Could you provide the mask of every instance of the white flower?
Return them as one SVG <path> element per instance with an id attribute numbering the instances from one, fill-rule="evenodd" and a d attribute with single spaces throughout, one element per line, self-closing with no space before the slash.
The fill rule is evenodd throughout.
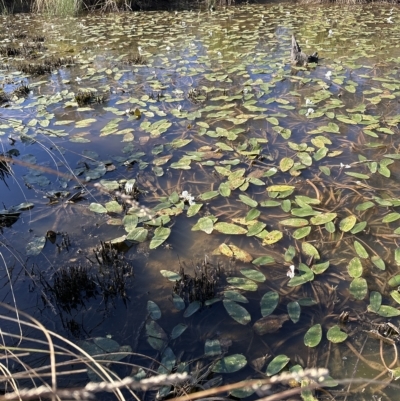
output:
<path id="1" fill-rule="evenodd" d="M 387 18 L 387 22 L 389 23 L 393 23 L 392 18 L 392 16 L 391 16 Z"/>
<path id="2" fill-rule="evenodd" d="M 306 105 L 313 105 L 314 104 L 311 100 L 307 98 L 306 101 Z"/>
<path id="3" fill-rule="evenodd" d="M 214 34 L 212 33 L 214 32 L 210 31 L 208 33 L 210 37 Z"/>
<path id="4" fill-rule="evenodd" d="M 351 166 L 347 164 L 346 165 L 342 163 L 340 163 L 340 168 L 351 168 Z"/>
<path id="5" fill-rule="evenodd" d="M 295 267 L 296 266 L 293 265 L 289 266 L 289 271 L 288 269 L 287 275 L 290 279 L 294 277 L 295 275 Z"/>
<path id="6" fill-rule="evenodd" d="M 331 28 L 328 32 L 328 37 L 332 37 L 333 33 L 334 33 L 332 29 Z"/>
<path id="7" fill-rule="evenodd" d="M 218 57 L 221 57 L 222 55 L 222 54 L 219 50 L 217 53 Z"/>
<path id="8" fill-rule="evenodd" d="M 80 83 L 82 79 L 80 77 L 76 77 L 75 80 L 78 84 Z"/>
<path id="9" fill-rule="evenodd" d="M 307 110 L 306 116 L 308 117 L 309 115 L 314 113 L 314 109 L 310 108 Z"/>
<path id="10" fill-rule="evenodd" d="M 326 72 L 325 77 L 328 79 L 330 79 L 332 74 L 332 70 L 331 72 L 330 70 Z"/>
<path id="11" fill-rule="evenodd" d="M 193 202 L 195 198 L 188 193 L 188 191 L 182 191 L 180 198 L 184 200 L 182 201 L 189 203 L 187 204 L 192 205 L 196 203 L 194 202 Z"/>
<path id="12" fill-rule="evenodd" d="M 168 51 L 172 48 L 169 46 L 167 46 L 166 49 Z"/>
<path id="13" fill-rule="evenodd" d="M 180 112 L 182 108 L 182 106 L 180 105 L 178 105 L 177 108 L 178 111 Z"/>

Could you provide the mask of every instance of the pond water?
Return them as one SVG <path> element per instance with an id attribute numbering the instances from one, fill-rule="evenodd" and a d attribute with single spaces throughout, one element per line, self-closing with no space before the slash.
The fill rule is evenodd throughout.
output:
<path id="1" fill-rule="evenodd" d="M 162 362 L 165 367 L 130 354 L 122 360 L 161 372 L 204 369 L 201 384 L 222 375 L 213 385 L 272 376 L 287 369 L 326 368 L 340 384 L 328 380 L 324 391 L 315 392 L 317 399 L 360 400 L 375 396 L 393 400 L 395 390 L 393 379 L 399 376 L 396 347 L 399 306 L 400 226 L 400 157 L 399 148 L 400 44 L 399 9 L 388 6 L 311 6 L 284 3 L 233 7 L 212 12 L 158 12 L 107 14 L 63 19 L 24 14 L 2 17 L 0 78 L 2 82 L 0 120 L 1 162 L 0 166 L 1 240 L 3 302 L 14 305 L 94 355 L 119 345 Z M 318 51 L 321 61 L 301 68 L 289 65 L 292 33 L 306 54 Z M 87 383 L 86 372 L 58 379 L 60 387 Z M 130 374 L 140 378 L 143 371 L 124 364 L 114 367 L 121 377 Z M 288 383 L 272 387 L 272 393 L 289 389 Z M 255 398 L 257 394 L 233 392 L 233 396 Z M 164 387 L 159 395 L 166 396 L 171 388 Z M 304 390 L 303 399 L 316 399 Z M 368 385 L 360 379 L 377 381 Z"/>

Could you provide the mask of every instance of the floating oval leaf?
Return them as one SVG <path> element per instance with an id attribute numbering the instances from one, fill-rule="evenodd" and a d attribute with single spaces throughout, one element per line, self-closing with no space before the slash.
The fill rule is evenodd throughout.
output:
<path id="1" fill-rule="evenodd" d="M 241 294 L 237 291 L 231 290 L 228 290 L 224 291 L 224 296 L 225 298 L 235 302 L 243 303 L 247 303 L 249 302 L 248 299 Z"/>
<path id="2" fill-rule="evenodd" d="M 293 232 L 292 237 L 298 240 L 303 238 L 307 236 L 311 231 L 311 227 L 309 226 L 305 227 L 303 227 L 298 229 Z"/>
<path id="3" fill-rule="evenodd" d="M 287 365 L 290 360 L 290 358 L 283 354 L 277 356 L 271 361 L 267 367 L 266 372 L 266 376 L 271 376 L 279 372 Z"/>
<path id="4" fill-rule="evenodd" d="M 309 225 L 308 220 L 300 218 L 288 218 L 290 219 L 285 219 L 279 222 L 280 224 L 288 226 L 297 227 L 301 227 Z"/>
<path id="5" fill-rule="evenodd" d="M 171 333 L 171 338 L 172 340 L 177 338 L 186 330 L 188 326 L 186 324 L 180 323 L 173 328 L 173 329 Z"/>
<path id="6" fill-rule="evenodd" d="M 221 254 L 241 261 L 247 263 L 251 262 L 253 258 L 252 257 L 249 253 L 241 249 L 234 245 L 230 244 L 229 245 L 225 244 L 221 244 L 218 248 L 218 250 Z"/>
<path id="7" fill-rule="evenodd" d="M 154 302 L 150 300 L 149 300 L 147 304 L 147 310 L 150 316 L 153 320 L 158 320 L 161 316 L 161 311 L 157 304 Z"/>
<path id="8" fill-rule="evenodd" d="M 246 366 L 247 362 L 246 357 L 241 354 L 236 354 L 229 356 L 225 357 L 220 360 L 213 366 L 212 371 L 215 373 L 232 373 L 237 371 L 241 369 L 245 366 Z"/>
<path id="9" fill-rule="evenodd" d="M 285 172 L 289 170 L 293 167 L 294 163 L 293 159 L 285 157 L 280 161 L 280 168 L 282 172 Z"/>
<path id="10" fill-rule="evenodd" d="M 281 239 L 283 238 L 283 233 L 280 231 L 274 230 L 270 232 L 265 236 L 263 238 L 263 244 L 269 245 L 273 244 L 277 242 Z"/>
<path id="11" fill-rule="evenodd" d="M 227 278 L 227 282 L 231 285 L 237 288 L 247 291 L 256 291 L 257 289 L 257 285 L 254 281 L 247 279 L 246 279 L 239 277 L 229 277 L 231 278 Z"/>
<path id="12" fill-rule="evenodd" d="M 315 260 L 319 260 L 320 258 L 319 252 L 318 251 L 312 244 L 305 242 L 303 242 L 302 245 L 302 250 L 304 254 L 308 256 L 312 256 Z"/>
<path id="13" fill-rule="evenodd" d="M 181 279 L 182 278 L 178 273 L 171 271 L 165 270 L 161 270 L 160 273 L 169 280 L 172 281 L 177 281 Z"/>
<path id="14" fill-rule="evenodd" d="M 381 316 L 386 317 L 386 318 L 400 316 L 400 310 L 397 309 L 393 307 L 386 305 L 382 305 L 379 309 L 377 313 Z"/>
<path id="15" fill-rule="evenodd" d="M 40 236 L 42 237 L 35 237 L 32 241 L 27 244 L 26 249 L 26 254 L 29 256 L 35 256 L 40 254 L 44 247 L 46 242 L 46 237 L 44 236 Z"/>
<path id="16" fill-rule="evenodd" d="M 339 228 L 344 232 L 348 232 L 349 231 L 353 228 L 356 223 L 357 219 L 354 215 L 350 215 L 342 220 L 341 221 L 339 224 Z"/>
<path id="17" fill-rule="evenodd" d="M 176 309 L 180 310 L 184 310 L 185 308 L 185 303 L 183 299 L 179 296 L 177 294 L 173 294 L 172 298 L 173 302 L 174 305 Z"/>
<path id="18" fill-rule="evenodd" d="M 266 279 L 264 275 L 264 274 L 259 271 L 254 269 L 250 269 L 246 268 L 247 269 L 241 269 L 240 272 L 245 276 L 250 279 L 254 281 L 260 282 L 264 282 Z"/>
<path id="19" fill-rule="evenodd" d="M 370 294 L 370 302 L 369 309 L 377 313 L 380 308 L 382 303 L 382 296 L 379 292 L 373 291 Z"/>
<path id="20" fill-rule="evenodd" d="M 89 207 L 89 210 L 96 213 L 100 213 L 102 214 L 107 213 L 107 209 L 103 206 L 101 204 L 95 203 L 91 203 Z"/>
<path id="21" fill-rule="evenodd" d="M 301 312 L 301 308 L 298 302 L 297 301 L 293 301 L 289 303 L 288 302 L 287 308 L 289 316 L 293 323 L 297 323 L 299 320 Z"/>
<path id="22" fill-rule="evenodd" d="M 164 242 L 169 236 L 171 232 L 171 229 L 166 227 L 157 227 L 154 232 L 154 236 L 151 241 L 149 247 L 150 249 L 154 249 L 156 248 Z"/>
<path id="23" fill-rule="evenodd" d="M 251 321 L 251 317 L 249 313 L 245 308 L 233 301 L 228 299 L 224 299 L 223 304 L 225 308 L 228 313 L 234 320 L 243 325 L 247 324 Z"/>
<path id="24" fill-rule="evenodd" d="M 350 284 L 350 292 L 356 299 L 360 300 L 364 299 L 367 294 L 368 290 L 367 283 L 365 279 L 361 277 L 357 278 L 355 278 Z"/>
<path id="25" fill-rule="evenodd" d="M 219 340 L 217 339 L 213 340 L 206 340 L 205 345 L 205 350 L 204 354 L 207 356 L 212 356 L 221 355 L 222 353 L 221 345 Z"/>
<path id="26" fill-rule="evenodd" d="M 397 287 L 400 286 L 400 275 L 396 275 L 392 277 L 388 282 L 389 285 L 393 287 Z"/>
<path id="27" fill-rule="evenodd" d="M 192 302 L 191 302 L 185 311 L 183 315 L 183 317 L 190 317 L 200 309 L 202 304 L 198 301 L 194 301 Z"/>
<path id="28" fill-rule="evenodd" d="M 363 271 L 363 267 L 362 266 L 361 261 L 358 257 L 354 257 L 349 263 L 348 267 L 347 267 L 349 275 L 353 278 L 356 278 L 361 276 Z"/>
<path id="29" fill-rule="evenodd" d="M 337 217 L 337 214 L 335 213 L 325 213 L 315 216 L 311 217 L 310 222 L 313 225 L 322 225 L 332 221 L 333 220 Z"/>
<path id="30" fill-rule="evenodd" d="M 364 258 L 365 259 L 369 257 L 368 253 L 367 252 L 362 244 L 356 240 L 354 242 L 354 247 L 357 254 L 360 258 Z"/>
<path id="31" fill-rule="evenodd" d="M 379 256 L 375 255 L 371 257 L 371 260 L 375 266 L 381 270 L 385 270 L 386 266 L 385 267 L 385 263 Z"/>
<path id="32" fill-rule="evenodd" d="M 309 347 L 313 347 L 317 346 L 320 342 L 322 338 L 322 328 L 320 324 L 316 324 L 310 328 L 306 333 L 304 337 L 304 344 Z"/>
<path id="33" fill-rule="evenodd" d="M 142 242 L 146 240 L 148 235 L 148 230 L 142 227 L 138 227 L 134 229 L 127 234 L 126 239 L 131 241 Z"/>
<path id="34" fill-rule="evenodd" d="M 273 185 L 266 188 L 268 192 L 281 192 L 290 191 L 295 189 L 295 187 L 290 185 Z"/>
<path id="35" fill-rule="evenodd" d="M 341 331 L 339 326 L 335 325 L 328 330 L 327 335 L 327 339 L 332 342 L 334 343 L 338 343 L 342 342 L 346 340 L 348 336 L 345 332 Z"/>
<path id="36" fill-rule="evenodd" d="M 400 304 L 400 294 L 398 290 L 392 290 L 390 293 L 391 297 L 399 304 Z M 379 311 L 378 310 L 374 310 L 371 308 L 369 308 L 375 312 Z"/>
<path id="37" fill-rule="evenodd" d="M 263 317 L 270 315 L 275 309 L 278 304 L 279 300 L 279 294 L 276 292 L 272 291 L 268 291 L 268 292 L 264 294 L 260 302 L 261 308 L 261 313 Z"/>
<path id="38" fill-rule="evenodd" d="M 275 259 L 272 257 L 268 255 L 264 256 L 257 258 L 252 261 L 253 264 L 257 266 L 260 266 L 273 263 L 275 262 Z"/>
<path id="39" fill-rule="evenodd" d="M 234 224 L 230 223 L 219 222 L 214 225 L 214 229 L 224 234 L 234 235 L 245 234 L 247 233 L 247 229 L 244 228 Z"/>

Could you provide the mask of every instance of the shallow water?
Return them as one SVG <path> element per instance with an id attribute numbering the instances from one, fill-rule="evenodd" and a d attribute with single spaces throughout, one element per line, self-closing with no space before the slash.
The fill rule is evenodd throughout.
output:
<path id="1" fill-rule="evenodd" d="M 383 308 L 366 312 L 370 294 L 382 293 L 383 304 L 393 306 L 389 314 L 397 315 L 397 302 L 387 281 L 398 271 L 397 208 L 399 204 L 398 153 L 400 30 L 395 22 L 399 11 L 388 6 L 303 6 L 284 4 L 234 7 L 213 12 L 157 12 L 90 15 L 83 18 L 51 19 L 25 14 L 3 17 L 3 47 L 23 50 L 16 57 L 3 57 L 0 78 L 10 99 L 1 109 L 0 137 L 3 154 L 13 158 L 11 171 L 0 183 L 1 199 L 6 209 L 26 201 L 34 204 L 9 227 L 2 228 L 3 259 L 13 278 L 11 287 L 6 269 L 2 277 L 6 302 L 12 302 L 11 288 L 16 294 L 16 306 L 38 318 L 44 325 L 74 340 L 111 335 L 119 344 L 130 345 L 136 351 L 162 359 L 148 343 L 143 323 L 150 320 L 146 307 L 148 300 L 155 301 L 163 312 L 159 324 L 169 334 L 178 323 L 188 324 L 187 331 L 167 345 L 185 362 L 203 355 L 205 340 L 233 341 L 226 353 L 245 355 L 249 364 L 237 373 L 223 376 L 226 382 L 259 377 L 274 356 L 287 354 L 290 366 L 329 367 L 334 378 L 374 378 L 378 375 L 343 342 L 336 344 L 325 339 L 328 329 L 337 324 L 340 312 L 349 311 L 351 321 L 340 328 L 349 334 L 348 341 L 369 360 L 379 361 L 379 340 L 365 338 L 371 321 L 398 323 L 398 317 L 387 317 Z M 160 269 L 177 272 L 182 264 L 192 276 L 204 260 L 224 268 L 216 296 L 223 300 L 229 277 L 244 277 L 239 271 L 246 267 L 259 271 L 267 278 L 253 291 L 238 289 L 250 301 L 243 305 L 252 321 L 243 326 L 230 317 L 221 301 L 186 318 L 172 305 L 172 283 L 160 274 Z M 94 261 L 93 248 L 113 239 L 134 267 L 135 278 L 126 277 L 126 305 L 120 295 L 107 299 L 100 289 L 96 297 L 83 297 L 79 306 L 66 312 L 50 289 L 59 268 Z M 127 210 L 96 214 L 88 206 L 124 198 L 96 185 L 100 180 L 134 179 L 140 192 L 138 202 L 153 211 L 154 218 L 168 213 L 171 220 L 162 224 L 171 230 L 167 240 L 152 250 L 153 222 L 138 223 L 150 231 L 144 242 L 114 240 L 126 234 L 122 220 Z M 286 315 L 289 302 L 303 302 L 299 322 L 286 321 L 278 332 L 257 336 L 251 326 L 261 317 L 260 300 L 268 290 L 280 295 L 273 315 Z M 51 55 L 70 58 L 68 67 L 56 67 L 51 74 L 33 76 L 20 72 L 22 62 L 37 63 Z M 322 61 L 306 68 L 292 68 L 289 63 L 292 32 L 306 53 L 318 51 Z M 289 284 L 288 267 L 329 262 L 329 267 L 301 285 Z M 222 244 L 232 244 L 249 253 L 252 261 L 267 254 L 275 260 L 267 264 L 246 262 L 214 252 Z M 198 220 L 209 215 L 236 226 L 214 226 L 212 234 L 191 230 Z M 75 193 L 83 181 L 85 198 L 69 204 L 64 197 L 50 203 L 46 193 L 53 190 Z M 303 345 L 306 332 L 315 324 L 322 324 L 322 342 L 314 348 Z M 44 248 L 27 255 L 27 244 L 51 231 L 57 233 L 55 244 L 47 239 Z M 202 207 L 197 214 L 187 217 L 188 205 L 178 199 L 187 190 Z M 80 91 L 94 94 L 88 104 L 79 106 L 75 97 Z M 247 235 L 250 222 L 267 224 L 255 235 Z M 266 364 L 255 370 L 249 362 L 267 355 Z M 328 389 L 341 400 L 347 397 L 340 386 Z M 30 86 L 27 97 L 14 92 L 22 84 Z M 304 237 L 294 231 L 303 224 L 311 229 Z M 146 61 L 145 66 L 131 63 L 139 53 Z M 275 234 L 275 243 L 262 242 L 269 231 Z M 265 190 L 273 185 L 290 185 L 289 189 Z M 326 222 L 312 222 L 315 214 L 326 217 Z M 44 36 L 43 45 L 31 41 L 36 35 Z M 62 233 L 68 233 L 70 244 L 64 248 Z M 307 207 L 298 195 L 314 199 Z M 392 349 L 386 345 L 387 361 L 392 361 Z M 349 394 L 347 399 L 362 399 L 358 388 L 357 395 Z M 292 217 L 307 219 L 301 222 L 284 221 Z M 382 396 L 391 398 L 390 390 L 383 388 Z M 303 306 L 309 296 L 316 305 Z M 373 390 L 368 387 L 364 396 L 368 398 Z M 377 267 L 379 256 L 386 265 Z M 238 226 L 243 234 L 233 235 Z M 353 226 L 366 221 L 366 227 Z"/>

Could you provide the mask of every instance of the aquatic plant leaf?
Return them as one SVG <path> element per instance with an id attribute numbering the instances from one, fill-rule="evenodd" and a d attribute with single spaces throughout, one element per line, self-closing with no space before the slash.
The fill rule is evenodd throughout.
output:
<path id="1" fill-rule="evenodd" d="M 258 287 L 257 288 L 257 284 L 254 281 L 247 279 L 239 277 L 229 277 L 228 276 L 227 281 L 231 286 L 247 291 L 256 291 Z"/>
<path id="2" fill-rule="evenodd" d="M 122 206 L 117 202 L 115 201 L 110 201 L 105 204 L 105 208 L 107 209 L 107 212 L 114 213 L 121 213 L 123 210 Z"/>
<path id="3" fill-rule="evenodd" d="M 264 294 L 260 302 L 261 310 L 261 315 L 264 317 L 270 315 L 276 308 L 279 302 L 279 294 L 276 292 L 272 291 L 268 291 L 268 292 Z"/>
<path id="4" fill-rule="evenodd" d="M 244 355 L 240 354 L 236 354 L 228 356 L 227 356 L 218 361 L 217 362 L 213 367 L 211 372 L 218 373 L 231 373 L 236 372 L 243 368 L 247 363 L 246 357 Z"/>
<path id="5" fill-rule="evenodd" d="M 228 290 L 224 291 L 224 297 L 229 300 L 236 302 L 243 303 L 247 303 L 249 302 L 248 299 L 241 294 L 237 291 L 231 290 Z"/>
<path id="6" fill-rule="evenodd" d="M 382 305 L 377 312 L 379 315 L 387 318 L 392 317 L 400 316 L 400 310 L 397 309 L 393 307 L 386 305 Z"/>
<path id="7" fill-rule="evenodd" d="M 228 299 L 224 299 L 223 304 L 225 308 L 228 313 L 234 320 L 243 325 L 247 324 L 251 321 L 251 317 L 248 311 L 243 307 L 238 304 L 232 300 Z"/>
<path id="8" fill-rule="evenodd" d="M 224 234 L 235 235 L 246 234 L 248 230 L 235 224 L 222 222 L 219 222 L 214 225 L 214 230 L 215 230 Z"/>
<path id="9" fill-rule="evenodd" d="M 351 231 L 352 234 L 356 234 L 364 230 L 367 225 L 367 223 L 366 221 L 362 221 L 364 222 L 357 223 Z"/>
<path id="10" fill-rule="evenodd" d="M 261 202 L 260 201 L 260 206 L 265 207 L 276 207 L 281 205 L 281 202 L 277 201 L 269 200 Z"/>
<path id="11" fill-rule="evenodd" d="M 294 277 L 289 280 L 288 285 L 289 287 L 293 287 L 304 284 L 305 283 L 314 279 L 314 274 L 312 270 L 306 265 L 302 263 L 300 263 L 298 268 L 299 270 L 299 275 L 295 275 Z"/>
<path id="12" fill-rule="evenodd" d="M 176 363 L 176 357 L 171 348 L 170 347 L 166 347 L 162 354 L 162 357 L 160 365 L 157 371 L 161 374 L 170 374 Z"/>
<path id="13" fill-rule="evenodd" d="M 359 241 L 355 240 L 354 243 L 354 247 L 356 252 L 359 257 L 365 259 L 369 257 L 368 253 L 367 252 L 364 247 Z"/>
<path id="14" fill-rule="evenodd" d="M 287 262 L 291 262 L 295 256 L 296 254 L 296 250 L 294 246 L 290 245 L 286 251 L 285 250 L 284 259 Z"/>
<path id="15" fill-rule="evenodd" d="M 204 354 L 206 356 L 211 357 L 215 356 L 220 355 L 222 354 L 222 350 L 220 342 L 218 339 L 211 340 L 207 339 L 205 343 Z"/>
<path id="16" fill-rule="evenodd" d="M 188 306 L 183 315 L 183 317 L 190 317 L 200 309 L 202 305 L 200 301 L 192 301 Z"/>
<path id="17" fill-rule="evenodd" d="M 382 219 L 382 223 L 388 223 L 393 222 L 399 219 L 400 219 L 400 213 L 394 212 L 392 213 L 390 213 L 387 215 Z"/>
<path id="18" fill-rule="evenodd" d="M 246 236 L 253 236 L 258 234 L 262 231 L 263 231 L 266 226 L 266 224 L 258 221 L 250 226 L 249 227 Z"/>
<path id="19" fill-rule="evenodd" d="M 122 222 L 126 231 L 129 232 L 136 228 L 139 220 L 137 215 L 127 215 L 123 218 Z"/>
<path id="20" fill-rule="evenodd" d="M 250 263 L 251 262 L 253 258 L 252 257 L 248 252 L 243 250 L 232 244 L 227 244 L 223 243 L 218 247 L 218 251 L 223 255 L 242 261 L 246 263 Z"/>
<path id="21" fill-rule="evenodd" d="M 349 216 L 340 221 L 339 226 L 340 230 L 344 232 L 348 232 L 349 231 L 353 228 L 356 223 L 357 219 L 356 216 L 352 215 Z"/>
<path id="22" fill-rule="evenodd" d="M 160 273 L 170 281 L 177 281 L 181 279 L 182 278 L 178 273 L 171 271 L 165 270 L 161 270 Z"/>
<path id="23" fill-rule="evenodd" d="M 255 390 L 253 388 L 249 387 L 244 387 L 244 388 L 232 390 L 229 394 L 234 397 L 241 399 L 246 398 L 250 396 L 255 393 Z M 399 376 L 400 378 L 400 374 L 399 372 Z M 393 375 L 394 377 L 396 376 L 394 375 Z"/>
<path id="24" fill-rule="evenodd" d="M 240 270 L 241 273 L 248 278 L 254 281 L 260 282 L 264 282 L 266 279 L 265 275 L 259 271 L 254 269 L 245 268 Z"/>
<path id="25" fill-rule="evenodd" d="M 325 224 L 332 221 L 333 220 L 337 217 L 337 213 L 323 213 L 316 216 L 311 217 L 310 222 L 313 225 L 320 225 Z"/>
<path id="26" fill-rule="evenodd" d="M 346 340 L 348 336 L 346 332 L 341 331 L 339 326 L 337 325 L 335 325 L 328 330 L 327 335 L 327 339 L 333 343 L 338 343 L 342 342 Z"/>
<path id="27" fill-rule="evenodd" d="M 197 214 L 203 205 L 203 204 L 199 203 L 201 204 L 194 204 L 190 205 L 187 211 L 187 217 L 191 217 Z"/>
<path id="28" fill-rule="evenodd" d="M 328 261 L 325 262 L 317 264 L 314 264 L 311 268 L 311 269 L 314 273 L 315 274 L 321 274 L 326 271 L 330 264 L 330 262 Z"/>
<path id="29" fill-rule="evenodd" d="M 399 266 L 400 266 L 400 248 L 396 248 L 394 254 L 395 263 Z"/>
<path id="30" fill-rule="evenodd" d="M 379 308 L 380 309 L 382 302 L 382 296 L 379 292 L 373 291 L 371 291 L 370 296 L 370 305 L 369 303 L 368 309 L 374 312 L 378 312 Z"/>
<path id="31" fill-rule="evenodd" d="M 368 175 L 360 173 L 352 172 L 345 172 L 346 175 L 356 178 L 361 179 L 369 179 L 370 177 Z"/>
<path id="32" fill-rule="evenodd" d="M 261 212 L 259 210 L 255 209 L 251 209 L 247 214 L 245 217 L 245 221 L 248 222 L 256 219 L 260 216 Z"/>
<path id="33" fill-rule="evenodd" d="M 257 207 L 258 203 L 258 202 L 245 195 L 240 194 L 239 197 L 240 201 L 249 206 L 253 208 Z"/>
<path id="34" fill-rule="evenodd" d="M 325 166 L 319 166 L 320 171 L 327 176 L 330 176 L 331 172 L 329 167 Z"/>
<path id="35" fill-rule="evenodd" d="M 148 234 L 148 230 L 142 227 L 138 227 L 130 231 L 126 236 L 126 240 L 138 242 L 144 242 L 147 238 Z"/>
<path id="36" fill-rule="evenodd" d="M 283 354 L 281 354 L 277 356 L 268 364 L 266 371 L 266 375 L 268 376 L 272 376 L 279 372 L 287 365 L 290 360 L 290 358 Z"/>
<path id="37" fill-rule="evenodd" d="M 263 238 L 263 244 L 269 245 L 277 242 L 283 238 L 283 234 L 282 232 L 277 230 L 274 230 L 270 232 L 265 236 Z"/>
<path id="38" fill-rule="evenodd" d="M 182 323 L 178 323 L 172 330 L 171 335 L 171 339 L 173 340 L 177 338 L 187 329 L 188 325 Z"/>
<path id="39" fill-rule="evenodd" d="M 400 286 L 400 274 L 394 276 L 389 279 L 388 284 L 392 287 L 396 287 Z"/>
<path id="40" fill-rule="evenodd" d="M 224 182 L 220 184 L 219 188 L 219 192 L 222 196 L 227 197 L 229 197 L 231 194 L 231 190 L 230 183 L 228 182 Z"/>
<path id="41" fill-rule="evenodd" d="M 348 267 L 347 267 L 349 275 L 353 278 L 357 278 L 361 276 L 363 271 L 363 269 L 360 258 L 356 257 L 354 257 L 349 263 Z"/>
<path id="42" fill-rule="evenodd" d="M 371 257 L 371 259 L 372 263 L 379 269 L 384 271 L 386 268 L 385 263 L 379 256 L 375 255 Z"/>
<path id="43" fill-rule="evenodd" d="M 307 331 L 304 337 L 304 344 L 309 347 L 313 347 L 317 346 L 320 342 L 322 338 L 322 328 L 320 324 L 315 324 Z"/>
<path id="44" fill-rule="evenodd" d="M 115 340 L 108 338 L 100 337 L 97 337 L 93 338 L 93 343 L 102 350 L 101 351 L 100 353 L 107 353 L 118 352 L 120 348 L 120 346 Z"/>
<path id="45" fill-rule="evenodd" d="M 201 217 L 196 224 L 192 227 L 192 231 L 196 231 L 200 230 L 203 231 L 208 234 L 211 234 L 214 228 L 214 224 L 217 220 L 217 218 L 213 216 L 207 216 L 205 217 Z"/>
<path id="46" fill-rule="evenodd" d="M 204 201 L 206 201 L 214 198 L 218 196 L 219 194 L 219 192 L 217 191 L 209 191 L 202 194 L 201 194 L 199 198 Z"/>
<path id="47" fill-rule="evenodd" d="M 44 247 L 46 242 L 46 238 L 45 236 L 41 236 L 39 237 L 34 237 L 33 240 L 28 243 L 26 247 L 26 254 L 29 256 L 36 256 L 40 254 Z"/>
<path id="48" fill-rule="evenodd" d="M 281 204 L 281 206 L 282 210 L 286 212 L 287 214 L 291 209 L 291 201 L 289 199 L 285 199 Z"/>
<path id="49" fill-rule="evenodd" d="M 147 310 L 150 316 L 153 320 L 158 320 L 160 317 L 161 319 L 161 311 L 157 304 L 154 302 L 150 300 L 149 300 L 147 304 Z"/>
<path id="50" fill-rule="evenodd" d="M 183 299 L 178 295 L 177 294 L 173 294 L 172 296 L 172 300 L 174 305 L 176 309 L 180 310 L 184 310 L 185 308 L 185 303 Z"/>
<path id="51" fill-rule="evenodd" d="M 356 206 L 356 210 L 359 211 L 364 211 L 375 206 L 375 203 L 374 203 L 370 201 L 366 201 L 368 202 L 364 202 Z"/>
<path id="52" fill-rule="evenodd" d="M 318 212 L 313 209 L 309 206 L 307 204 L 307 206 L 299 208 L 295 208 L 291 210 L 291 214 L 297 217 L 304 217 L 315 216 L 321 213 L 319 212 Z"/>
<path id="53" fill-rule="evenodd" d="M 146 332 L 147 336 L 155 338 L 160 339 L 166 342 L 168 339 L 168 337 L 164 330 L 153 320 L 152 320 L 146 323 Z"/>
<path id="54" fill-rule="evenodd" d="M 282 172 L 284 172 L 288 171 L 293 167 L 294 163 L 293 159 L 286 157 L 284 157 L 280 162 L 280 168 Z"/>
<path id="55" fill-rule="evenodd" d="M 166 227 L 157 227 L 154 232 L 154 236 L 151 240 L 149 247 L 150 249 L 154 249 L 156 248 L 164 242 L 169 236 L 171 232 L 171 229 Z"/>
<path id="56" fill-rule="evenodd" d="M 204 304 L 206 306 L 210 306 L 214 304 L 215 303 L 222 301 L 222 299 L 218 298 L 211 298 L 213 299 L 206 300 Z"/>
<path id="57" fill-rule="evenodd" d="M 107 213 L 107 209 L 103 206 L 101 204 L 95 203 L 91 203 L 89 206 L 89 210 L 96 213 L 100 213 L 102 214 Z"/>
<path id="58" fill-rule="evenodd" d="M 288 218 L 290 219 L 285 219 L 280 221 L 279 223 L 283 225 L 294 227 L 303 227 L 308 225 L 309 224 L 308 220 L 300 218 Z"/>
<path id="59" fill-rule="evenodd" d="M 361 277 L 360 277 L 353 279 L 353 280 L 350 284 L 350 292 L 356 299 L 360 300 L 364 299 L 368 292 L 368 290 L 367 283 L 365 279 Z"/>
<path id="60" fill-rule="evenodd" d="M 260 266 L 270 264 L 275 262 L 275 259 L 272 257 L 268 255 L 264 255 L 266 256 L 262 256 L 253 260 L 252 263 L 257 266 Z"/>
<path id="61" fill-rule="evenodd" d="M 319 303 L 312 298 L 308 297 L 305 298 L 302 298 L 298 300 L 299 305 L 302 306 L 313 306 L 318 304 Z"/>
<path id="62" fill-rule="evenodd" d="M 392 290 L 390 293 L 391 297 L 399 304 L 400 304 L 400 294 L 398 290 Z M 373 310 L 376 312 L 377 312 L 377 310 Z M 371 307 L 370 309 L 372 309 Z"/>
<path id="63" fill-rule="evenodd" d="M 307 236 L 311 231 L 311 227 L 309 226 L 305 227 L 303 227 L 298 229 L 293 232 L 292 237 L 298 240 L 303 238 Z"/>
<path id="64" fill-rule="evenodd" d="M 299 321 L 301 312 L 301 308 L 298 302 L 296 301 L 291 301 L 293 302 L 289 302 L 287 306 L 288 314 L 293 323 L 295 323 L 295 324 Z"/>
<path id="65" fill-rule="evenodd" d="M 295 187 L 290 185 L 273 185 L 268 187 L 265 189 L 269 192 L 280 192 L 291 191 L 295 189 Z"/>
<path id="66" fill-rule="evenodd" d="M 318 250 L 311 244 L 307 242 L 303 242 L 302 245 L 302 250 L 304 254 L 308 256 L 312 256 L 315 260 L 319 260 L 320 258 L 320 256 Z"/>

